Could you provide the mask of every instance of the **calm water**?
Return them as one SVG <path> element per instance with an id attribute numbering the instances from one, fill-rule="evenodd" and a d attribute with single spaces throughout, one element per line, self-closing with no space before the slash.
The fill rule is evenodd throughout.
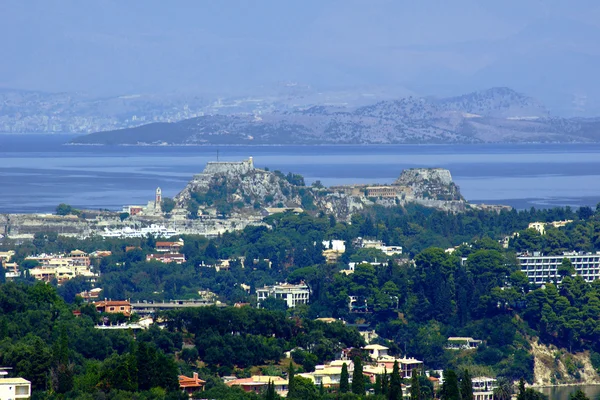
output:
<path id="1" fill-rule="evenodd" d="M 600 385 L 584 385 L 579 387 L 575 386 L 558 387 L 537 389 L 543 393 L 549 396 L 549 400 L 567 400 L 569 397 L 569 395 L 578 389 L 582 389 L 591 400 L 596 400 L 600 398 Z"/>
<path id="2" fill-rule="evenodd" d="M 424 146 L 407 145 L 403 146 L 287 146 L 260 147 L 240 146 L 218 148 L 220 160 L 239 160 L 253 155 L 256 166 L 301 173 L 308 183 L 320 179 L 325 185 L 357 183 L 391 183 L 405 167 L 442 167 L 450 169 L 464 196 L 470 201 L 508 204 L 518 208 L 561 206 L 596 205 L 600 200 L 600 145 L 466 145 Z M 0 212 L 40 212 L 53 210 L 58 203 L 65 202 L 77 207 L 119 209 L 124 204 L 144 204 L 151 198 L 156 187 L 160 185 L 165 196 L 175 196 L 195 173 L 201 172 L 206 162 L 217 158 L 217 147 L 146 147 L 64 146 L 70 137 L 63 135 L 46 136 L 34 135 L 0 135 Z"/>

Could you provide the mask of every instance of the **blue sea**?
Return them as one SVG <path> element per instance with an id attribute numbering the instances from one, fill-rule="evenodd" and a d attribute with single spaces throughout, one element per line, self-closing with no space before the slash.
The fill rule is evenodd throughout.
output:
<path id="1" fill-rule="evenodd" d="M 0 213 L 53 211 L 57 204 L 64 202 L 80 208 L 117 210 L 126 204 L 144 204 L 152 198 L 156 187 L 161 187 L 165 196 L 175 196 L 193 175 L 202 171 L 206 162 L 213 160 L 240 160 L 253 156 L 256 166 L 302 174 L 308 183 L 319 180 L 326 185 L 361 183 L 392 183 L 403 169 L 415 167 L 441 167 L 449 169 L 466 199 L 476 203 L 506 204 L 518 208 L 565 206 L 595 205 L 600 202 L 600 144 L 439 145 L 315 146 L 148 146 L 144 147 L 122 146 L 78 146 L 64 145 L 73 137 L 66 135 L 31 135 L 0 135 Z"/>

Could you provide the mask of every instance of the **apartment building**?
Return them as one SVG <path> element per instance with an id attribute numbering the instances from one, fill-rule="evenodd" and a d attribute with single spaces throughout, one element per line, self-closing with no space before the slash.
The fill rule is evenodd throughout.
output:
<path id="1" fill-rule="evenodd" d="M 593 253 L 575 252 L 566 252 L 561 255 L 545 255 L 539 252 L 525 253 L 518 256 L 519 264 L 520 262 L 522 272 L 526 274 L 529 279 L 530 283 L 541 285 L 546 282 L 550 282 L 560 278 L 558 275 L 558 268 L 562 263 L 565 258 L 571 262 L 577 274 L 583 277 L 585 281 L 590 282 L 600 278 L 600 252 Z"/>

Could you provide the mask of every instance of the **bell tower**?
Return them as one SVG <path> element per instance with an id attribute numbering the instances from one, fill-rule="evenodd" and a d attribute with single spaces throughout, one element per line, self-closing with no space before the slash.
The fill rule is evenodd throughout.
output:
<path id="1" fill-rule="evenodd" d="M 155 197 L 155 207 L 160 207 L 162 200 L 162 192 L 160 187 L 159 186 L 156 190 Z"/>

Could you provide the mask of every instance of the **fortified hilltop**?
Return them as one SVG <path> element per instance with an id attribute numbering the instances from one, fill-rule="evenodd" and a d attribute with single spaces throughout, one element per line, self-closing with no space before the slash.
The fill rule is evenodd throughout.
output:
<path id="1" fill-rule="evenodd" d="M 414 168 L 402 171 L 398 179 L 394 182 L 393 186 L 397 186 L 409 188 L 415 198 L 431 198 L 439 200 L 460 201 L 464 201 L 457 185 L 453 181 L 450 171 L 442 168 Z"/>
<path id="2" fill-rule="evenodd" d="M 175 198 L 178 207 L 182 209 L 189 208 L 189 203 L 196 203 L 201 215 L 214 214 L 237 213 L 246 215 L 264 213 L 266 209 L 299 208 L 309 211 L 322 211 L 335 215 L 338 219 L 347 220 L 353 214 L 375 204 L 385 206 L 396 206 L 414 202 L 425 206 L 456 212 L 464 211 L 467 205 L 452 177 L 450 171 L 440 168 L 416 168 L 403 171 L 392 185 L 350 185 L 328 187 L 304 186 L 304 181 L 301 176 L 256 168 L 252 158 L 245 160 L 233 162 L 208 162 L 202 173 L 196 175 Z"/>

